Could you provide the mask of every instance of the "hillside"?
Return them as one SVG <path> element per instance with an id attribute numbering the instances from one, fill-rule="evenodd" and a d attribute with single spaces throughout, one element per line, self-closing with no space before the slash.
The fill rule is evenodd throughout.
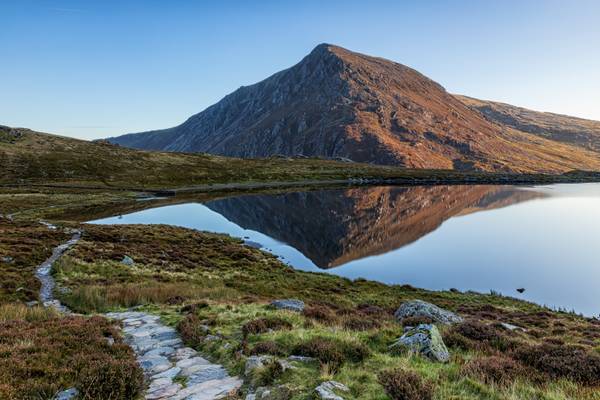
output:
<path id="1" fill-rule="evenodd" d="M 299 63 L 256 84 L 240 88 L 217 103 L 173 128 L 111 138 L 111 142 L 134 148 L 186 152 L 200 152 L 239 157 L 263 157 L 275 154 L 344 157 L 356 161 L 419 168 L 528 172 L 563 172 L 571 169 L 600 170 L 600 157 L 595 153 L 493 123 L 446 91 L 442 86 L 409 67 L 387 60 L 355 53 L 333 45 L 321 44 Z"/>
<path id="2" fill-rule="evenodd" d="M 104 141 L 91 142 L 31 131 L 27 129 L 0 126 L 0 184 L 30 183 L 37 184 L 61 184 L 126 188 L 169 188 L 198 185 L 284 181 L 330 180 L 367 177 L 379 177 L 408 175 L 406 171 L 396 169 L 328 160 L 306 159 L 287 159 L 277 158 L 248 160 L 222 157 L 204 154 L 189 154 L 140 151 L 114 145 Z"/>
<path id="3" fill-rule="evenodd" d="M 490 121 L 525 132 L 530 133 L 549 139 L 578 146 L 598 152 L 600 151 L 600 122 L 552 113 L 535 111 L 499 102 L 485 101 L 465 96 L 455 95 L 458 99 L 473 109 L 481 113 Z"/>

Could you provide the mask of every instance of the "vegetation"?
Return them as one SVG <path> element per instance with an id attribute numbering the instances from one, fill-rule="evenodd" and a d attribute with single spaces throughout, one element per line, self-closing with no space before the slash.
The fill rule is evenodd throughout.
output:
<path id="1" fill-rule="evenodd" d="M 2 305 L 0 309 L 0 398 L 10 400 L 53 398 L 57 392 L 73 387 L 77 388 L 83 399 L 133 399 L 140 391 L 143 383 L 142 374 L 136 363 L 132 350 L 122 342 L 119 329 L 106 319 L 99 317 L 88 318 L 75 316 L 61 317 L 52 310 L 38 307 L 28 308 L 22 305 Z M 108 342 L 111 337 L 114 343 Z"/>
<path id="2" fill-rule="evenodd" d="M 163 316 L 163 320 L 178 327 L 186 342 L 224 364 L 233 372 L 242 373 L 246 356 L 268 354 L 284 358 L 293 354 L 316 358 L 314 363 L 294 362 L 294 372 L 280 370 L 271 364 L 250 377 L 250 381 L 284 386 L 294 399 L 301 399 L 323 380 L 333 379 L 347 384 L 352 391 L 346 398 L 386 398 L 431 389 L 433 398 L 512 398 L 593 399 L 597 384 L 590 378 L 594 372 L 595 348 L 600 345 L 600 323 L 571 314 L 551 312 L 539 306 L 495 294 L 427 291 L 406 286 L 390 286 L 364 280 L 352 281 L 331 275 L 303 272 L 287 267 L 271 255 L 243 245 L 236 239 L 179 228 L 163 226 L 105 226 L 85 225 L 83 239 L 56 266 L 56 279 L 71 291 L 61 295 L 63 301 L 75 310 L 88 313 L 138 305 Z M 413 320 L 398 322 L 391 315 L 401 302 L 416 297 L 460 313 L 467 318 L 466 322 L 441 330 L 453 356 L 449 364 L 435 364 L 413 355 L 392 353 L 388 347 L 402 332 L 402 326 L 422 321 Z M 532 364 L 524 354 L 542 350 L 538 346 L 547 341 L 560 341 L 583 350 L 572 359 L 591 365 L 589 372 L 580 368 L 580 377 L 554 364 L 543 363 L 544 369 Z M 299 298 L 307 303 L 302 314 L 272 309 L 267 303 L 276 298 Z M 383 372 L 400 368 L 419 376 L 406 387 L 398 386 L 401 380 Z M 500 326 L 500 322 L 516 324 L 525 330 L 510 331 Z M 120 261 L 125 254 L 133 258 L 135 266 L 125 267 Z M 206 341 L 208 334 L 220 339 Z"/>
<path id="3" fill-rule="evenodd" d="M 86 399 L 130 398 L 140 390 L 141 376 L 130 349 L 122 343 L 118 329 L 102 317 L 60 316 L 48 309 L 24 307 L 23 302 L 35 299 L 39 285 L 33 274 L 35 266 L 49 255 L 53 247 L 71 236 L 64 228 L 77 227 L 84 231 L 81 241 L 55 264 L 54 273 L 60 289 L 56 293 L 72 310 L 89 315 L 136 306 L 162 316 L 163 322 L 177 327 L 186 343 L 224 365 L 233 373 L 242 374 L 247 356 L 268 354 L 283 360 L 291 355 L 313 357 L 314 362 L 291 361 L 291 370 L 271 361 L 247 378 L 247 382 L 270 386 L 285 399 L 306 399 L 320 382 L 334 379 L 350 387 L 345 399 L 425 398 L 440 399 L 597 399 L 600 350 L 600 321 L 551 310 L 497 294 L 428 291 L 407 286 L 383 284 L 362 279 L 352 280 L 325 274 L 293 270 L 268 253 L 246 246 L 234 238 L 164 225 L 99 226 L 73 222 L 71 215 L 84 219 L 101 215 L 112 206 L 126 210 L 148 206 L 128 193 L 90 192 L 82 189 L 50 190 L 39 188 L 24 194 L 13 188 L 0 192 L 8 201 L 0 204 L 2 214 L 15 214 L 12 219 L 0 218 L 0 255 L 14 257 L 14 261 L 0 265 L 0 372 L 0 379 L 0 399 L 47 398 L 64 388 L 77 387 Z M 440 329 L 452 355 L 449 363 L 437 364 L 412 354 L 394 354 L 388 346 L 403 333 L 403 327 L 432 321 L 416 317 L 396 322 L 393 312 L 403 301 L 419 298 L 463 315 L 466 322 Z M 307 304 L 302 314 L 269 308 L 271 299 L 298 298 Z M 49 215 L 62 223 L 54 232 L 34 220 Z M 71 207 L 67 202 L 70 195 L 78 196 L 82 204 Z M 125 254 L 134 260 L 132 267 L 120 263 Z M 523 328 L 511 331 L 500 324 L 509 323 Z"/>

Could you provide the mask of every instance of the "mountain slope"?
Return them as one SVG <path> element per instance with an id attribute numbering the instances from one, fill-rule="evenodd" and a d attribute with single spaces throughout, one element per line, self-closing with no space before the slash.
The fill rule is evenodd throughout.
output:
<path id="1" fill-rule="evenodd" d="M 357 161 L 417 168 L 474 169 L 493 171 L 538 172 L 560 172 L 572 169 L 600 169 L 599 156 L 589 151 L 545 139 L 490 122 L 479 113 L 445 91 L 443 87 L 409 67 L 383 59 L 352 52 L 336 46 L 321 44 L 299 63 L 256 84 L 240 88 L 217 103 L 173 128 L 111 138 L 111 142 L 134 148 L 189 152 L 206 152 L 222 155 L 244 157 L 261 157 L 275 154 L 344 157 Z"/>
<path id="2" fill-rule="evenodd" d="M 454 96 L 473 109 L 481 113 L 490 121 L 525 132 L 530 133 L 546 138 L 565 143 L 576 145 L 593 151 L 600 152 L 600 121 L 595 121 L 558 114 L 545 112 L 540 112 L 499 102 L 486 101 L 464 96 L 456 95 Z"/>

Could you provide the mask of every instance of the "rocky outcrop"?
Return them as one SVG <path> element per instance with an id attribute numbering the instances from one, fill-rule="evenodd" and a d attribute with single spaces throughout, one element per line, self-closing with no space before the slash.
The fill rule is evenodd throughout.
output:
<path id="1" fill-rule="evenodd" d="M 349 388 L 345 385 L 341 383 L 334 381 L 325 381 L 316 387 L 315 391 L 317 398 L 324 400 L 343 400 L 343 397 L 335 393 L 345 392 L 349 392 Z"/>
<path id="2" fill-rule="evenodd" d="M 297 312 L 303 312 L 305 305 L 303 301 L 296 299 L 282 299 L 280 300 L 275 300 L 271 302 L 271 306 L 277 309 L 292 311 Z"/>
<path id="3" fill-rule="evenodd" d="M 404 303 L 398 308 L 394 314 L 395 317 L 400 321 L 405 318 L 412 317 L 417 317 L 426 318 L 441 324 L 450 324 L 464 321 L 461 317 L 456 314 L 441 308 L 433 304 L 420 300 L 412 300 Z"/>
<path id="4" fill-rule="evenodd" d="M 439 362 L 445 362 L 449 361 L 450 355 L 436 326 L 432 324 L 421 324 L 416 327 L 408 329 L 395 343 L 391 345 L 391 349 L 404 349 L 427 358 L 432 361 Z"/>

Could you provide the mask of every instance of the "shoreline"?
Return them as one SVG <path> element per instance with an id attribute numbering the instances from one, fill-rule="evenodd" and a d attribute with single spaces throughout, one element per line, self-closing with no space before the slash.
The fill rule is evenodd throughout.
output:
<path id="1" fill-rule="evenodd" d="M 579 175 L 570 174 L 556 175 L 532 174 L 461 174 L 438 177 L 433 175 L 425 176 L 379 177 L 350 178 L 346 179 L 314 179 L 279 181 L 261 181 L 231 182 L 172 187 L 146 187 L 74 184 L 62 183 L 51 184 L 29 183 L 6 183 L 0 184 L 1 188 L 36 188 L 90 190 L 94 191 L 145 192 L 151 193 L 157 196 L 173 196 L 180 194 L 239 191 L 250 191 L 258 189 L 269 189 L 305 187 L 344 186 L 358 187 L 387 185 L 394 186 L 425 186 L 448 185 L 529 185 L 568 184 L 593 183 L 600 183 L 600 173 L 586 173 Z"/>

